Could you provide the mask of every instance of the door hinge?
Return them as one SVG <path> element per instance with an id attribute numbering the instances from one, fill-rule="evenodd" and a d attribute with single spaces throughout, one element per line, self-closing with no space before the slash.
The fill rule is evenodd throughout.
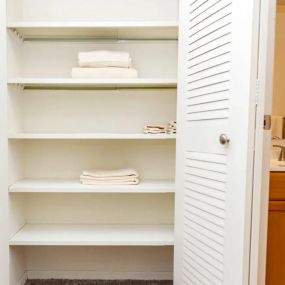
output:
<path id="1" fill-rule="evenodd" d="M 263 129 L 266 130 L 270 130 L 271 128 L 271 115 L 264 115 L 264 122 Z"/>

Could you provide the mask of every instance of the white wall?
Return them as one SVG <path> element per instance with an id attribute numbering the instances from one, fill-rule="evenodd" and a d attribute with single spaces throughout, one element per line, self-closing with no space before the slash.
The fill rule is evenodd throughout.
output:
<path id="1" fill-rule="evenodd" d="M 144 20 L 148 21 L 163 20 L 177 20 L 178 17 L 177 12 L 178 1 L 174 0 L 143 0 L 145 1 L 137 0 L 88 0 L 80 1 L 80 5 L 78 5 L 79 0 L 51 0 L 47 1 L 43 0 L 23 0 L 23 18 L 30 21 L 37 20 L 59 20 L 63 21 L 67 20 L 98 21 L 137 21 Z"/>
<path id="2" fill-rule="evenodd" d="M 275 61 L 274 82 L 273 105 L 272 114 L 276 116 L 285 116 L 285 5 L 279 5 L 277 9 L 276 28 Z"/>
<path id="3" fill-rule="evenodd" d="M 154 21 L 159 20 L 164 21 L 176 21 L 178 17 L 178 1 L 174 0 L 119 0 L 109 0 L 105 1 L 99 0 L 86 0 L 82 1 L 74 0 L 51 0 L 47 1 L 43 0 L 8 0 L 8 21 L 19 21 L 23 20 L 30 21 L 103 21 Z"/>
<path id="4" fill-rule="evenodd" d="M 173 257 L 173 247 L 68 247 L 25 247 L 27 272 L 29 278 L 65 278 L 98 279 L 126 279 L 130 278 L 139 279 L 172 279 Z"/>

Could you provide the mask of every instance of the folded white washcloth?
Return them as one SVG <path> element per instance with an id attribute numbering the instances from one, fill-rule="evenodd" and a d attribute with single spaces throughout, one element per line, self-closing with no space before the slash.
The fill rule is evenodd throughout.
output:
<path id="1" fill-rule="evenodd" d="M 168 124 L 167 129 L 167 133 L 170 134 L 176 134 L 176 125 L 177 125 L 176 121 L 170 121 Z"/>
<path id="2" fill-rule="evenodd" d="M 156 124 L 157 125 L 146 125 L 143 130 L 145 132 L 143 133 L 150 134 L 157 134 L 166 133 L 166 128 L 165 126 Z"/>
<path id="3" fill-rule="evenodd" d="M 130 68 L 106 67 L 108 68 L 73 68 L 72 71 L 72 78 L 102 78 L 106 79 L 111 78 L 136 78 L 138 77 L 138 73 L 136 69 Z"/>
<path id="4" fill-rule="evenodd" d="M 144 133 L 147 134 L 165 134 L 166 133 L 165 129 L 164 131 L 160 130 L 150 130 L 144 129 Z"/>
<path id="5" fill-rule="evenodd" d="M 171 127 L 176 127 L 177 123 L 176 121 L 169 121 L 168 126 Z"/>
<path id="6" fill-rule="evenodd" d="M 132 65 L 132 61 L 129 53 L 125 52 L 111 51 L 101 50 L 96 51 L 84 52 L 79 52 L 78 56 L 79 66 L 82 67 L 115 67 L 130 68 Z"/>

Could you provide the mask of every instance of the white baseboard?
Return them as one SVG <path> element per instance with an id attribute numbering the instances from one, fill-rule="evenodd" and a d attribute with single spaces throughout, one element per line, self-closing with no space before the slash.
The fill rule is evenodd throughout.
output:
<path id="1" fill-rule="evenodd" d="M 125 279 L 152 280 L 173 280 L 173 272 L 107 272 L 85 271 L 27 271 L 28 279 L 52 279 L 50 278 L 59 279 L 105 279 L 112 280 L 116 279 L 120 280 Z"/>
<path id="2" fill-rule="evenodd" d="M 28 278 L 26 271 L 22 276 L 17 283 L 17 285 L 25 285 L 26 282 Z"/>

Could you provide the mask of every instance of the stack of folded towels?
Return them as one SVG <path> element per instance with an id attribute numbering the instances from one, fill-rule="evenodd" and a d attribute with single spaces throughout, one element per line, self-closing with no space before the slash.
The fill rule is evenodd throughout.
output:
<path id="1" fill-rule="evenodd" d="M 138 78 L 138 73 L 136 69 L 132 68 L 132 60 L 129 53 L 125 52 L 117 52 L 111 51 L 99 50 L 97 51 L 83 52 L 79 52 L 78 59 L 79 67 L 73 68 L 72 71 L 72 77 L 75 78 Z"/>
<path id="2" fill-rule="evenodd" d="M 83 171 L 82 175 L 80 177 L 80 181 L 82 184 L 89 185 L 135 185 L 139 184 L 139 176 L 138 172 L 134 169 L 130 168 L 124 168 L 126 169 L 106 170 L 91 170 Z"/>
<path id="3" fill-rule="evenodd" d="M 170 121 L 168 124 L 167 129 L 167 133 L 170 134 L 176 134 L 176 128 L 177 122 L 175 121 Z"/>
<path id="4" fill-rule="evenodd" d="M 161 134 L 166 133 L 166 127 L 162 125 L 156 124 L 152 125 L 146 125 L 143 130 L 145 134 Z"/>

